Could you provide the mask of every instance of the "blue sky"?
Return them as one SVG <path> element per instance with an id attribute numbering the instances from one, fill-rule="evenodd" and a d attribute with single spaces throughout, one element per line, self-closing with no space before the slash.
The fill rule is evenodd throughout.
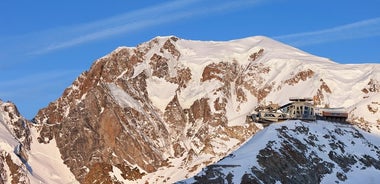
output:
<path id="1" fill-rule="evenodd" d="M 380 0 L 355 1 L 351 0 L 320 1 L 282 0 L 190 0 L 160 1 L 155 0 L 135 1 L 118 0 L 112 1 L 99 0 L 95 1 L 75 1 L 71 0 L 63 1 L 50 1 L 46 0 L 32 1 L 23 0 L 19 1 L 3 0 L 0 4 L 1 9 L 0 14 L 0 99 L 15 102 L 21 113 L 30 119 L 43 107 L 60 96 L 65 88 L 69 86 L 80 73 L 88 69 L 96 59 L 105 55 L 119 46 L 134 46 L 158 36 L 174 35 L 184 39 L 221 41 L 241 38 L 258 35 L 267 36 L 291 45 L 315 55 L 329 58 L 336 62 L 343 63 L 380 63 Z"/>

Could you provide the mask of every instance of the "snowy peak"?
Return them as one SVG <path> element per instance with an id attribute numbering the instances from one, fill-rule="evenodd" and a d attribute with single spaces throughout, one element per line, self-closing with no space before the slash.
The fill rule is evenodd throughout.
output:
<path id="1" fill-rule="evenodd" d="M 1 126 L 9 131 L 10 134 L 21 143 L 28 147 L 29 147 L 30 142 L 29 133 L 30 135 L 29 129 L 27 124 L 28 122 L 25 118 L 21 116 L 17 108 L 13 103 L 9 102 L 4 102 L 0 101 L 0 116 Z"/>
<path id="2" fill-rule="evenodd" d="M 13 103 L 0 101 L 0 179 L 0 183 L 20 183 L 24 184 L 35 183 L 75 183 L 76 181 L 74 177 L 62 160 L 55 143 L 47 144 L 39 144 L 37 138 L 37 130 L 39 127 L 22 117 Z"/>
<path id="3" fill-rule="evenodd" d="M 29 126 L 27 120 L 21 116 L 16 107 L 13 103 L 9 102 L 4 102 L 0 101 L 0 174 L 0 182 L 3 183 L 11 182 L 18 183 L 29 183 L 28 171 L 26 165 L 24 164 L 28 159 L 28 155 L 27 153 L 30 148 L 31 138 Z"/>

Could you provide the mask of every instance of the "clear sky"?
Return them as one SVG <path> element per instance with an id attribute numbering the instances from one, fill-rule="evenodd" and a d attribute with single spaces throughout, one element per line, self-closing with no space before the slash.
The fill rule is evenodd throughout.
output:
<path id="1" fill-rule="evenodd" d="M 36 1 L 26 0 L 1 0 L 0 5 L 0 73 L 0 99 L 15 102 L 21 113 L 31 120 L 38 110 L 58 98 L 80 73 L 88 69 L 96 59 L 105 55 L 119 46 L 134 46 L 158 36 L 174 35 L 185 39 L 222 41 L 260 35 L 267 36 L 298 48 L 315 55 L 329 58 L 338 63 L 380 63 L 380 0 L 320 0 L 316 1 L 294 0 L 184 0 L 166 1 L 150 0 L 138 1 L 116 0 L 111 1 L 101 0 L 92 1 L 88 0 L 70 0 L 62 1 L 40 0 Z"/>

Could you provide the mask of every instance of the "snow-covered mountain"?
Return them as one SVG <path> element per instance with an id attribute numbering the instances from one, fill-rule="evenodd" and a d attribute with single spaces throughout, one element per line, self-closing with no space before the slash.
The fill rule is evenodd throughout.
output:
<path id="1" fill-rule="evenodd" d="M 75 177 L 61 159 L 60 153 L 54 141 L 49 144 L 39 144 L 37 140 L 39 126 L 33 124 L 20 115 L 16 107 L 13 103 L 0 101 L 0 179 L 0 183 L 22 183 L 26 184 L 31 183 L 77 183 Z"/>
<path id="2" fill-rule="evenodd" d="M 121 47 L 94 62 L 89 70 L 81 74 L 64 92 L 60 98 L 39 111 L 30 129 L 31 148 L 28 154 L 32 156 L 35 150 L 46 150 L 40 152 L 59 163 L 63 173 L 72 173 L 71 177 L 65 176 L 67 182 L 75 180 L 81 183 L 105 182 L 144 183 L 171 183 L 191 177 L 207 166 L 218 161 L 237 149 L 263 127 L 250 121 L 248 117 L 257 105 L 275 103 L 282 105 L 288 102 L 289 97 L 312 97 L 318 106 L 345 107 L 350 114 L 349 118 L 352 123 L 374 135 L 380 135 L 380 64 L 342 65 L 324 58 L 314 56 L 266 37 L 258 36 L 224 42 L 184 40 L 173 36 L 168 37 L 158 37 L 134 47 Z M 48 183 L 61 183 L 56 181 L 64 176 L 53 171 L 49 176 L 37 174 Z M 43 166 L 34 165 L 28 161 L 30 168 Z M 54 150 L 50 152 L 46 148 Z"/>
<path id="3" fill-rule="evenodd" d="M 295 120 L 271 125 L 256 134 L 245 144 L 222 160 L 203 169 L 200 173 L 193 177 L 179 183 L 183 184 L 188 183 L 295 183 L 361 183 L 374 184 L 380 182 L 380 140 L 378 135 L 374 135 L 357 128 L 351 125 L 346 125 L 322 121 L 311 122 L 293 121 Z"/>

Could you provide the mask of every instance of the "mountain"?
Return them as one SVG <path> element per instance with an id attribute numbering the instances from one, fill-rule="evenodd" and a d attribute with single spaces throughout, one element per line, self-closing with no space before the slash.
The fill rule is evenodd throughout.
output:
<path id="1" fill-rule="evenodd" d="M 231 86 L 239 75 L 240 69 L 230 72 L 237 64 L 225 62 L 219 64 L 211 61 L 204 62 L 204 55 L 196 59 L 190 48 L 178 48 L 177 42 L 196 49 L 202 42 L 183 41 L 175 37 L 160 37 L 133 48 L 121 47 L 110 54 L 96 61 L 88 72 L 83 73 L 64 93 L 59 99 L 40 111 L 33 121 L 42 126 L 39 139 L 41 143 L 47 143 L 51 140 L 55 140 L 65 162 L 80 182 L 85 182 L 95 180 L 114 181 L 141 180 L 138 182 L 153 181 L 176 181 L 196 173 L 203 167 L 218 160 L 236 148 L 259 129 L 253 124 L 246 124 L 246 114 L 241 115 L 239 125 L 230 124 L 227 113 L 234 113 L 230 104 L 233 93 Z M 226 72 L 226 76 L 217 77 L 219 72 Z M 203 73 L 200 67 L 207 67 Z"/>
<path id="2" fill-rule="evenodd" d="M 176 37 L 159 37 L 135 47 L 121 47 L 96 61 L 88 71 L 83 73 L 63 94 L 60 98 L 38 113 L 34 121 L 42 126 L 39 139 L 42 144 L 55 140 L 64 161 L 80 182 L 101 181 L 172 182 L 191 176 L 205 166 L 215 162 L 237 148 L 260 129 L 256 124 L 250 123 L 247 117 L 258 103 L 286 103 L 289 97 L 298 96 L 314 97 L 321 106 L 344 106 L 350 110 L 351 120 L 369 131 L 377 131 L 379 115 L 378 109 L 379 89 L 379 65 L 341 65 L 324 58 L 313 56 L 265 37 L 254 37 L 226 42 L 208 42 L 184 40 Z"/>
<path id="3" fill-rule="evenodd" d="M 272 125 L 254 135 L 248 142 L 232 153 L 217 163 L 208 166 L 195 176 L 179 183 L 183 184 L 188 183 L 274 183 L 278 182 L 283 183 L 378 183 L 380 180 L 380 140 L 378 136 L 369 133 L 350 125 L 322 121 L 310 122 L 305 122 L 294 120 Z"/>
<path id="4" fill-rule="evenodd" d="M 39 111 L 35 118 L 28 124 L 30 147 L 24 151 L 29 159 L 23 162 L 28 171 L 24 172 L 31 183 L 38 181 L 49 183 L 67 183 L 71 182 L 90 183 L 173 183 L 193 176 L 209 165 L 215 163 L 237 149 L 263 128 L 260 124 L 253 123 L 249 116 L 257 105 L 275 103 L 282 105 L 288 102 L 289 97 L 312 97 L 318 106 L 344 107 L 349 111 L 351 123 L 374 135 L 380 135 L 380 64 L 342 65 L 321 57 L 314 56 L 266 37 L 259 36 L 223 42 L 185 40 L 173 36 L 158 37 L 134 47 L 120 47 L 109 54 L 95 61 L 89 70 L 81 74 L 63 93 L 58 99 Z M 17 141 L 9 143 L 11 149 L 18 145 Z M 4 140 L 15 134 L 9 133 Z M 12 150 L 8 148 L 7 153 L 11 154 Z"/>

